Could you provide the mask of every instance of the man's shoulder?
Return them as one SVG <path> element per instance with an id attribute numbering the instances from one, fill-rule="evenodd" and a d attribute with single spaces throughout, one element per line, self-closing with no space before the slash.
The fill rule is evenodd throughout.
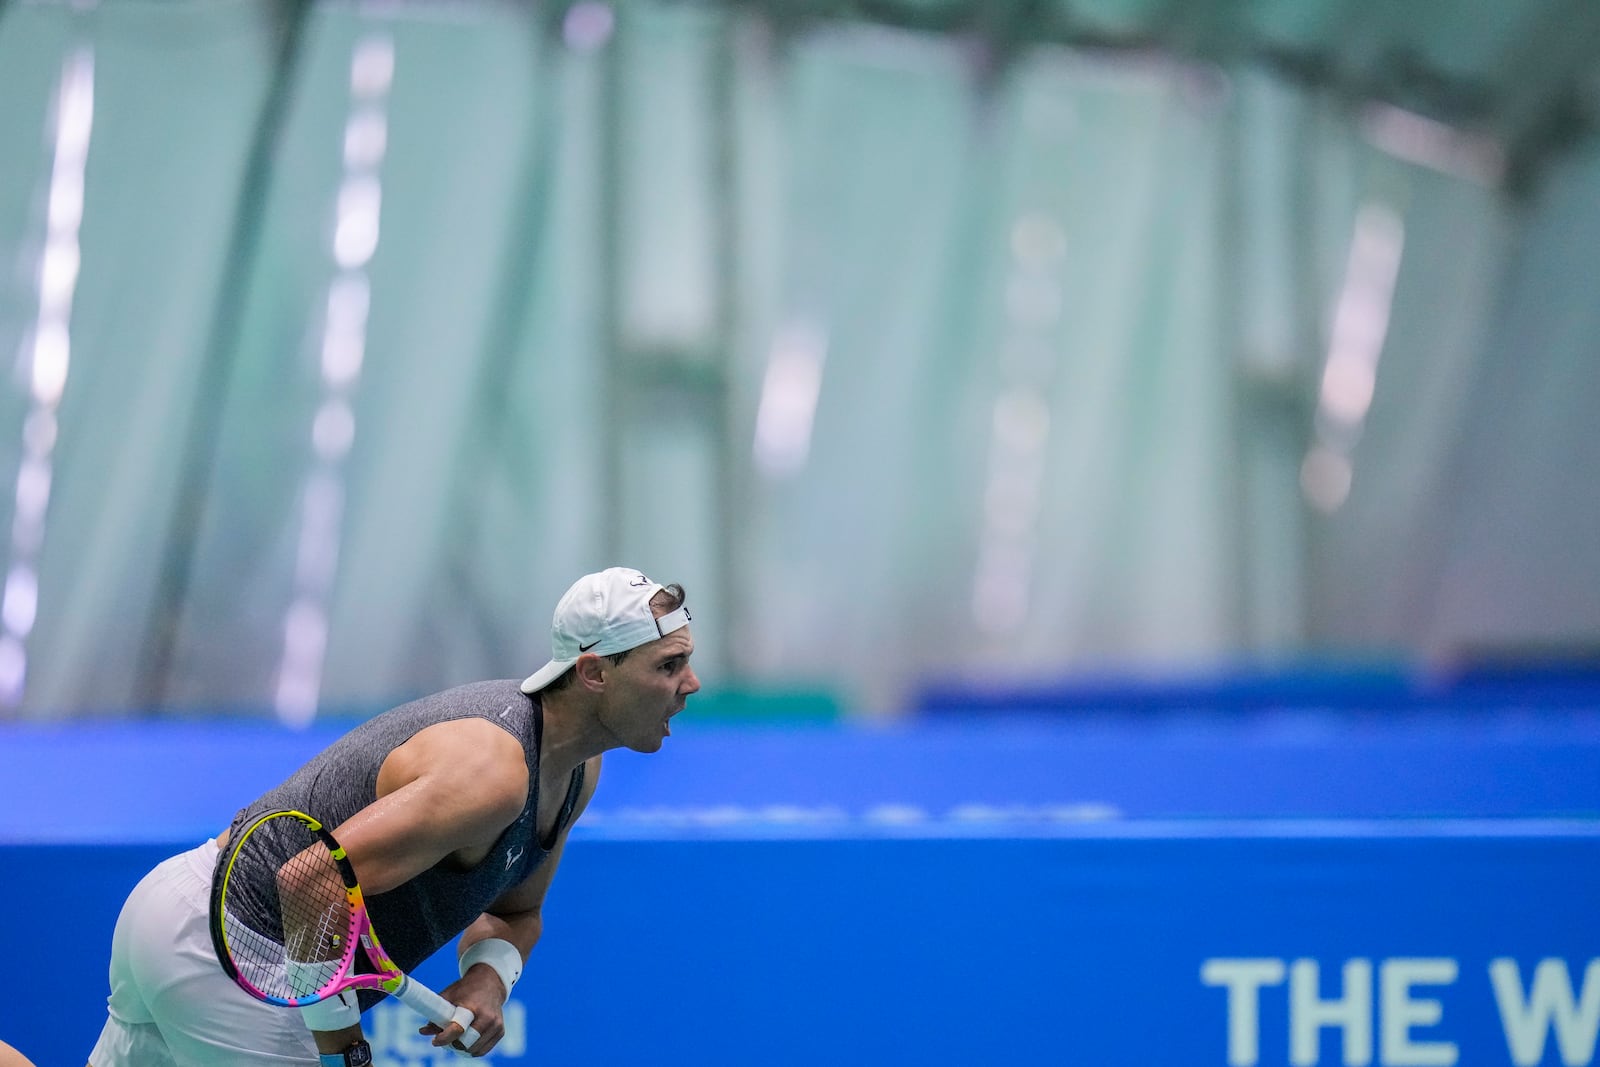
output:
<path id="1" fill-rule="evenodd" d="M 517 703 L 528 703 L 530 698 L 520 690 L 521 680 L 506 678 L 473 681 L 452 686 L 432 694 L 432 699 L 446 699 L 461 700 L 477 698 L 520 698 Z"/>
<path id="2" fill-rule="evenodd" d="M 381 714 L 369 723 L 368 737 L 388 738 L 391 745 L 409 744 L 412 749 L 432 746 L 429 740 L 490 730 L 514 740 L 520 749 L 528 744 L 536 728 L 536 717 L 528 697 L 520 692 L 520 683 L 513 678 L 469 683 L 442 690 L 397 706 Z"/>
<path id="3" fill-rule="evenodd" d="M 442 710 L 481 712 L 499 712 L 508 709 L 528 709 L 531 705 L 531 699 L 520 691 L 520 681 L 515 679 L 495 679 L 464 683 L 419 696 L 390 708 L 382 714 L 397 718 L 418 713 L 438 714 Z"/>

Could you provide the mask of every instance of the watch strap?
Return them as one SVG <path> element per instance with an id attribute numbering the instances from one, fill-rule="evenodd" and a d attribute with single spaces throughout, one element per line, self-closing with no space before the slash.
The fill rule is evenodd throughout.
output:
<path id="1" fill-rule="evenodd" d="M 322 1053 L 319 1057 L 320 1067 L 369 1067 L 373 1062 L 370 1045 L 363 1039 L 359 1039 L 339 1053 Z"/>

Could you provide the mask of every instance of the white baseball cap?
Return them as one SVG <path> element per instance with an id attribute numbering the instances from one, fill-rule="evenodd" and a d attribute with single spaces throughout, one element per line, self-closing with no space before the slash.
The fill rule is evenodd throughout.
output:
<path id="1" fill-rule="evenodd" d="M 657 619 L 650 606 L 650 599 L 664 587 L 636 569 L 617 566 L 582 577 L 570 587 L 557 604 L 552 621 L 552 659 L 522 683 L 521 690 L 532 695 L 564 674 L 584 652 L 607 655 L 629 650 L 679 630 L 690 621 L 690 615 L 683 605 Z"/>

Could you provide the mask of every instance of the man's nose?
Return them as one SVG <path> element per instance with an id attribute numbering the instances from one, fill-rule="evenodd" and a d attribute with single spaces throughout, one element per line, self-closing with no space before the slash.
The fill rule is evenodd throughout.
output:
<path id="1" fill-rule="evenodd" d="M 701 687 L 700 682 L 692 667 L 688 667 L 686 673 L 685 684 L 682 690 L 683 695 L 689 695 L 699 691 Z"/>

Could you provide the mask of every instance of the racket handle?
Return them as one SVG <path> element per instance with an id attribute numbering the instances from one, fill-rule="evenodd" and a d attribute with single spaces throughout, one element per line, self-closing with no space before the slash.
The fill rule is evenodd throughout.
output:
<path id="1" fill-rule="evenodd" d="M 407 976 L 403 976 L 400 984 L 393 994 L 400 1001 L 436 1025 L 443 1027 L 453 1022 L 459 1023 L 465 1031 L 458 1042 L 464 1049 L 468 1049 L 478 1041 L 480 1035 L 471 1026 L 473 1014 L 469 1009 L 451 1004 L 438 994 Z"/>

